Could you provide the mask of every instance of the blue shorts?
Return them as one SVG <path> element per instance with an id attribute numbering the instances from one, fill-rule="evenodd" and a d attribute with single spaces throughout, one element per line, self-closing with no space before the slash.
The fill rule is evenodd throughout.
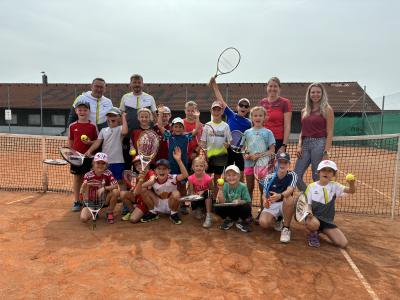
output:
<path id="1" fill-rule="evenodd" d="M 109 164 L 108 168 L 112 173 L 115 179 L 119 181 L 120 180 L 122 179 L 122 172 L 123 174 L 125 164 L 123 163 L 113 163 Z"/>

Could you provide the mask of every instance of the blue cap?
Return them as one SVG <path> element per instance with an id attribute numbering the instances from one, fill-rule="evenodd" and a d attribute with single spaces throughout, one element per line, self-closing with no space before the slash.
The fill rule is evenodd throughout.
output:
<path id="1" fill-rule="evenodd" d="M 156 167 L 160 166 L 163 165 L 161 166 L 165 166 L 169 169 L 170 169 L 170 165 L 168 160 L 166 159 L 159 159 L 156 163 Z"/>
<path id="2" fill-rule="evenodd" d="M 281 152 L 277 154 L 276 157 L 277 160 L 284 160 L 290 162 L 290 155 L 288 153 L 284 152 Z"/>
<path id="3" fill-rule="evenodd" d="M 90 104 L 87 100 L 83 99 L 79 99 L 74 105 L 74 108 L 78 108 L 77 107 L 82 105 L 85 106 L 90 109 Z"/>

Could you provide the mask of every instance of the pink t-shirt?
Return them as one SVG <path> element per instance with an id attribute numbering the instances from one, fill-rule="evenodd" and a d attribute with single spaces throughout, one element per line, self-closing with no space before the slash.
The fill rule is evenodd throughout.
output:
<path id="1" fill-rule="evenodd" d="M 209 186 L 212 179 L 209 175 L 205 173 L 201 179 L 198 179 L 195 174 L 190 175 L 188 178 L 189 184 L 190 182 L 193 186 L 193 190 L 195 194 L 196 193 L 209 190 Z"/>

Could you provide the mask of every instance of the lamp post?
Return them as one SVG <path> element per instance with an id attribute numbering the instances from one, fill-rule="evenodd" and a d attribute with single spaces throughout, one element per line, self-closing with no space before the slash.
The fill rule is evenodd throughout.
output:
<path id="1" fill-rule="evenodd" d="M 47 78 L 47 74 L 46 76 L 45 71 L 43 71 L 41 72 L 42 76 L 42 85 L 40 87 L 40 117 L 41 131 L 42 136 L 43 134 L 43 85 L 46 85 L 46 87 L 48 83 Z"/>

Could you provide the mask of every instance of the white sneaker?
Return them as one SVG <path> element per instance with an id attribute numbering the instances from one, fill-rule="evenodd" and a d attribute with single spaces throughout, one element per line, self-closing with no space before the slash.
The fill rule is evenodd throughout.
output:
<path id="1" fill-rule="evenodd" d="M 205 228 L 210 228 L 212 225 L 212 221 L 213 219 L 211 214 L 208 214 L 206 217 L 204 222 L 202 226 Z"/>
<path id="2" fill-rule="evenodd" d="M 274 230 L 277 231 L 282 231 L 283 227 L 283 219 L 282 219 L 278 221 L 277 220 L 274 226 Z"/>
<path id="3" fill-rule="evenodd" d="M 286 227 L 285 226 L 281 232 L 280 240 L 281 241 L 279 242 L 286 243 L 290 242 L 291 236 L 291 231 Z"/>

